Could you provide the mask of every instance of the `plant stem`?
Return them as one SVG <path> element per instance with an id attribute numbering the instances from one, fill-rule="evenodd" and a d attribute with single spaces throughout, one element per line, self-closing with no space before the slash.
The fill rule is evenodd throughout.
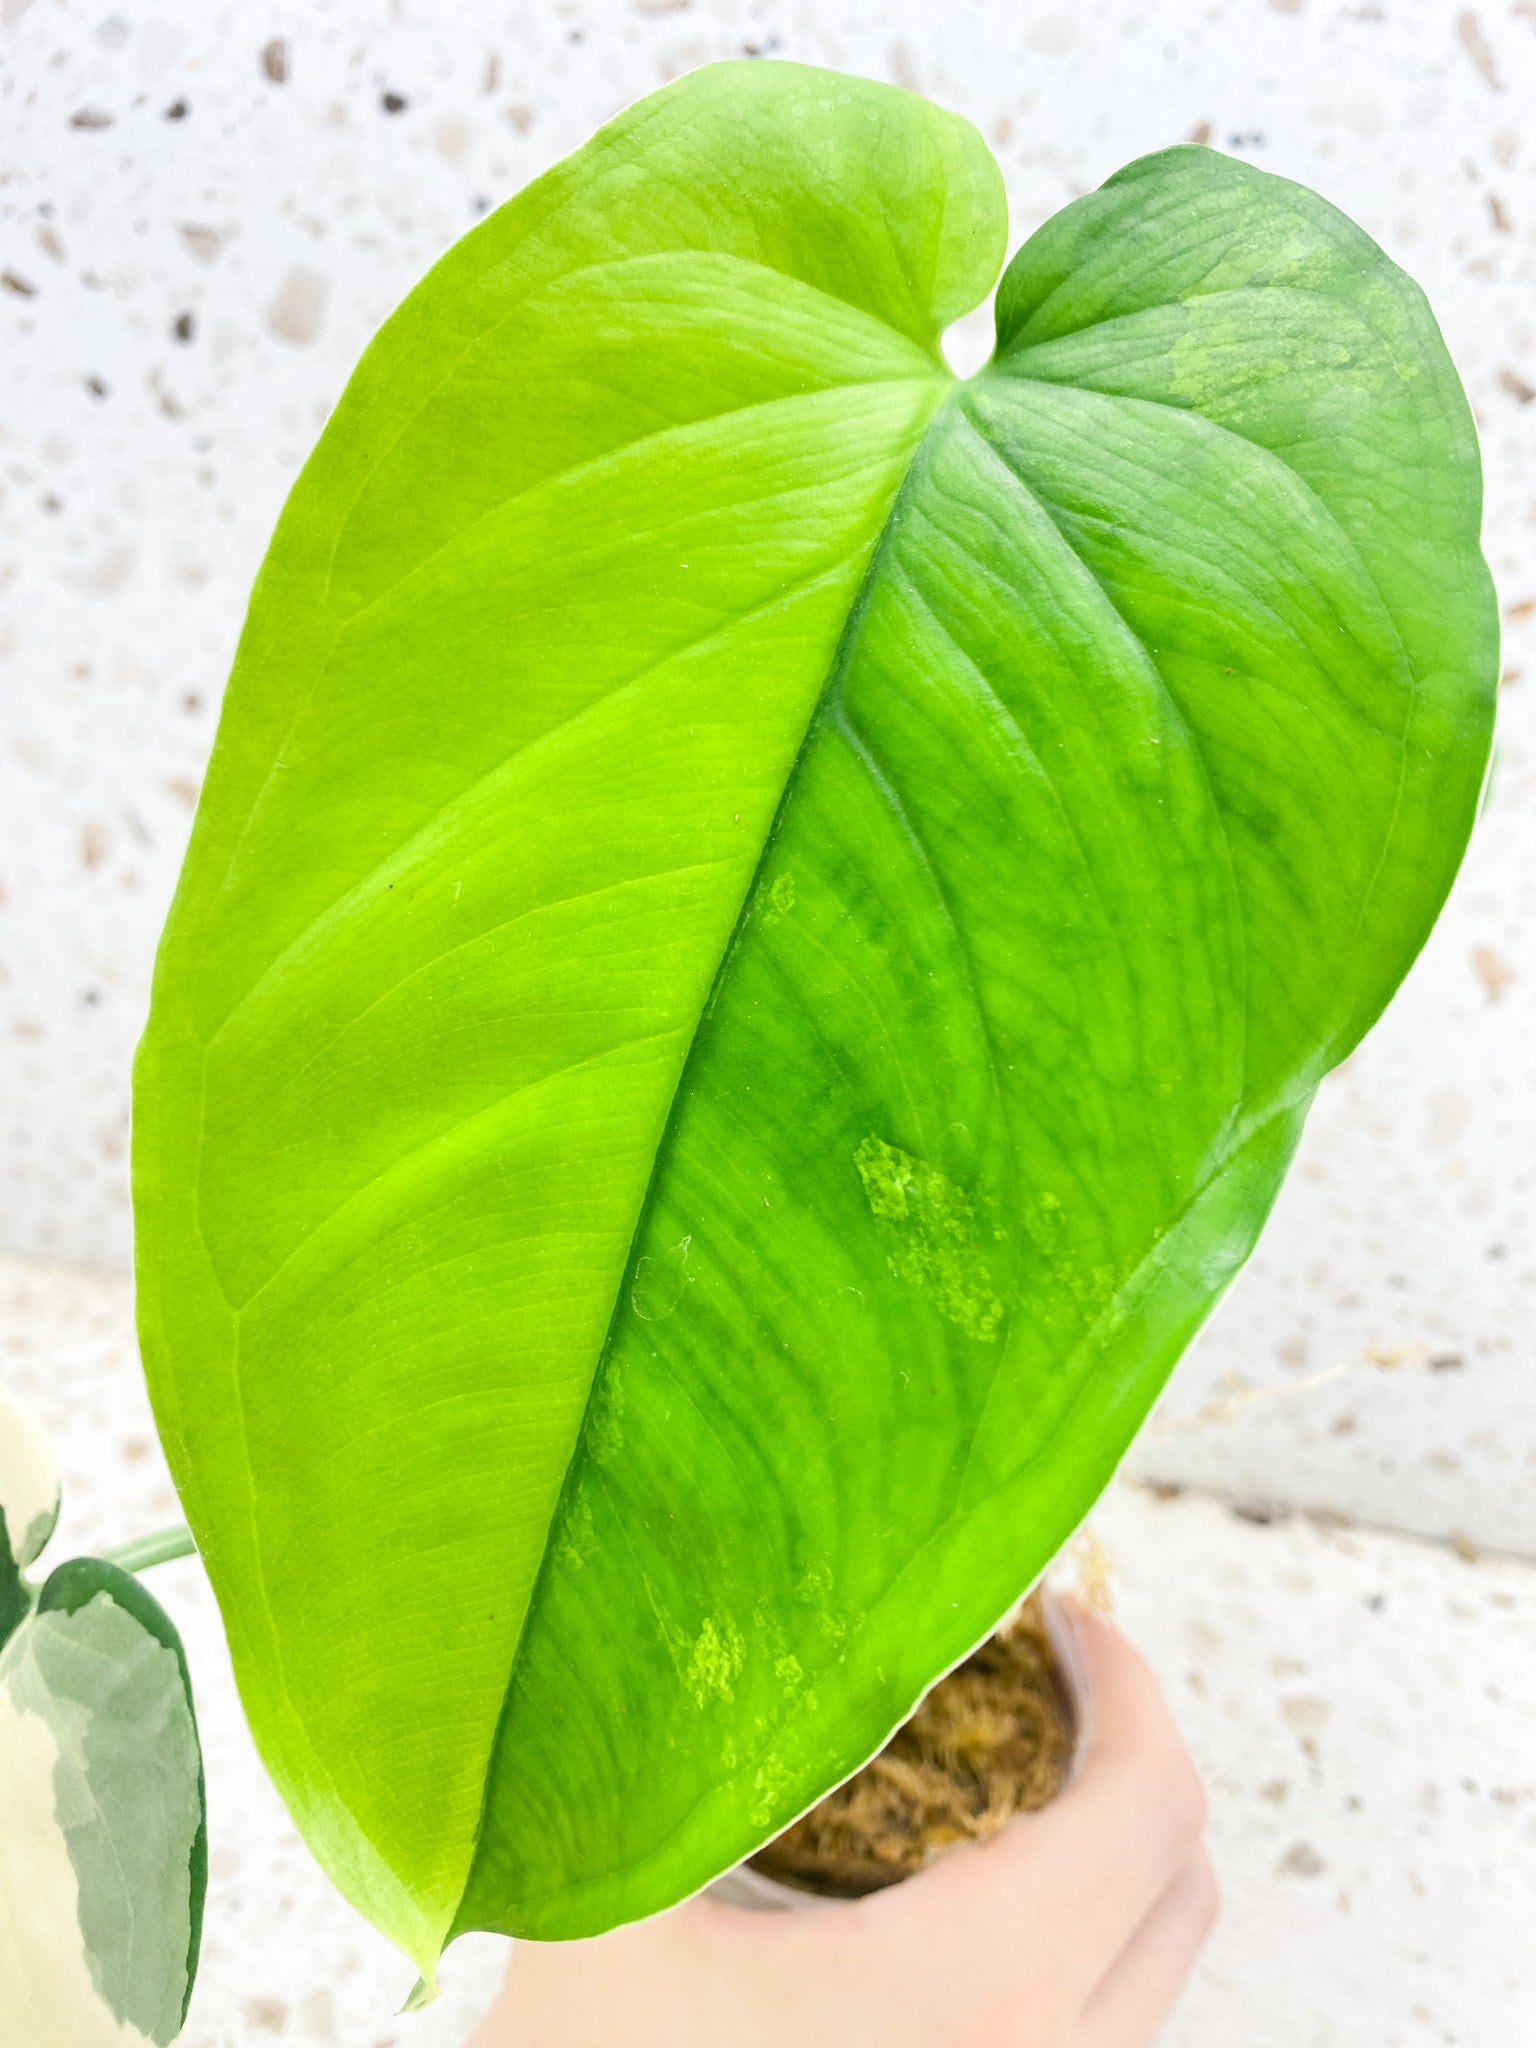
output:
<path id="1" fill-rule="evenodd" d="M 111 1563 L 128 1572 L 135 1573 L 155 1565 L 193 1554 L 196 1546 L 189 1530 L 185 1525 L 178 1525 L 136 1539 L 101 1553 L 103 1561 Z"/>

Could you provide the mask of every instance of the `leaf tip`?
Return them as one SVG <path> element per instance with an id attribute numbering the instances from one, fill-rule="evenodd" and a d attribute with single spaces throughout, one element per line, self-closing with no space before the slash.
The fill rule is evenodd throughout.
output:
<path id="1" fill-rule="evenodd" d="M 434 1969 L 428 1976 L 419 1976 L 401 2007 L 398 2016 L 423 2010 L 435 2002 L 439 1994 Z"/>

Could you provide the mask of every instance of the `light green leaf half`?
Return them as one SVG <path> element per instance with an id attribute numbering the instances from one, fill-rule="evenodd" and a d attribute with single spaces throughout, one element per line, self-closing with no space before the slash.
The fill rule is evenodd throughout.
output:
<path id="1" fill-rule="evenodd" d="M 1000 286 L 998 358 L 959 386 L 938 337 L 992 285 L 1006 238 L 1000 176 L 973 129 L 906 93 L 787 64 L 706 69 L 631 110 L 453 249 L 373 343 L 293 494 L 257 586 L 159 969 L 137 1072 L 135 1162 L 141 1330 L 161 1430 L 224 1612 L 252 1728 L 299 1824 L 336 1881 L 431 1973 L 443 1940 L 471 1926 L 573 1937 L 667 1906 L 749 1851 L 857 1765 L 1033 1578 L 1093 1501 L 1178 1355 L 1255 1241 L 1319 1079 L 1374 1019 L 1424 939 L 1462 854 L 1487 754 L 1496 654 L 1471 418 L 1422 296 L 1357 229 L 1307 191 L 1196 148 L 1143 159 L 1035 235 Z"/>
<path id="2" fill-rule="evenodd" d="M 181 2032 L 195 1969 L 207 1872 L 200 1751 L 182 1648 L 167 1617 L 135 1580 L 99 1560 L 78 1560 L 57 1570 L 44 1587 L 36 1610 L 0 1651 L 0 2005 L 8 2048 L 166 2048 Z"/>
<path id="3" fill-rule="evenodd" d="M 16 1567 L 25 1568 L 40 1555 L 56 1525 L 60 1503 L 60 1479 L 50 1446 L 40 1424 L 20 1402 L 0 1387 L 0 1515 L 3 1519 L 5 1543 Z"/>

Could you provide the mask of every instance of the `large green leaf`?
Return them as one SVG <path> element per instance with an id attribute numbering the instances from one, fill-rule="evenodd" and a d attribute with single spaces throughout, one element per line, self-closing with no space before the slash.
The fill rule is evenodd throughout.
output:
<path id="1" fill-rule="evenodd" d="M 164 2048 L 181 2032 L 196 1966 L 207 1873 L 201 1758 L 184 1655 L 171 1621 L 135 1579 L 108 1563 L 83 1558 L 61 1566 L 47 1579 L 33 1612 L 0 1650 L 0 2006 L 8 2048 Z"/>
<path id="2" fill-rule="evenodd" d="M 574 1936 L 666 1906 L 747 1852 L 860 1762 L 1036 1574 L 1102 1487 L 1167 1372 L 1255 1240 L 1318 1080 L 1377 1015 L 1435 918 L 1471 825 L 1488 745 L 1496 648 L 1469 412 L 1421 295 L 1366 237 L 1308 191 L 1196 148 L 1141 160 L 1034 236 L 1001 284 L 997 359 L 957 385 L 937 338 L 992 285 L 1006 236 L 999 174 L 974 131 L 909 94 L 784 64 L 704 70 L 631 110 L 455 247 L 372 345 L 291 498 L 257 587 L 158 973 L 137 1075 L 135 1165 L 142 1336 L 161 1428 L 222 1606 L 255 1735 L 304 1832 L 340 1885 L 430 1971 L 443 1939 L 469 1926 Z"/>

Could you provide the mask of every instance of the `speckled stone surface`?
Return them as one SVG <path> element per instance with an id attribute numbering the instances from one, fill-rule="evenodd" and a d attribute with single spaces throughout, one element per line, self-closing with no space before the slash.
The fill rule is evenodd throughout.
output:
<path id="1" fill-rule="evenodd" d="M 1120 1619 L 1156 1666 L 1211 1791 L 1211 1840 L 1225 1895 L 1224 1918 L 1164 2040 L 1177 2048 L 1524 2048 L 1536 2001 L 1536 1566 L 1459 1555 L 1451 1546 L 1328 1527 L 1295 1515 L 1260 1524 L 1195 1494 L 1169 1499 L 1121 1482 L 1092 1518 Z M 150 1581 L 186 1635 L 208 1759 L 211 1865 L 204 1957 L 185 2048 L 258 2048 L 274 2040 L 365 2048 L 457 2048 L 493 1992 L 505 1945 L 480 1936 L 449 1951 L 442 2000 L 423 2015 L 393 2019 L 413 1972 L 330 1888 L 296 1837 L 256 1758 L 238 1708 L 214 1605 L 195 1559 L 160 1568 Z M 165 1523 L 176 1513 L 139 1377 L 125 1281 L 0 1258 L 0 1379 L 32 1405 L 51 1432 L 65 1476 L 65 1513 L 50 1556 L 111 1544 Z"/>
<path id="2" fill-rule="evenodd" d="M 1258 1525 L 1197 1494 L 1166 1501 L 1122 1483 L 1106 1497 L 1092 1524 L 1111 1556 L 1118 1618 L 1156 1667 L 1211 1795 L 1211 1845 L 1225 1900 L 1222 1919 L 1164 2039 L 1164 2048 L 1522 2048 L 1536 2025 L 1536 1568 L 1460 1555 L 1453 1547 L 1329 1526 L 1297 1516 Z"/>
<path id="3" fill-rule="evenodd" d="M 1143 1446 L 1140 1469 L 1536 1553 L 1536 1282 L 1530 1162 L 1536 1151 L 1536 250 L 1536 17 L 1512 0 L 1077 0 L 867 0 L 558 0 L 539 6 L 416 0 L 159 0 L 150 11 L 85 0 L 0 0 L 0 1059 L 0 1247 L 120 1268 L 127 1261 L 127 1080 L 156 938 L 183 848 L 248 587 L 283 495 L 370 333 L 431 261 L 470 224 L 632 98 L 701 61 L 753 53 L 847 67 L 925 90 L 977 120 L 1004 165 L 1016 239 L 1134 154 L 1192 136 L 1312 183 L 1359 218 L 1428 288 L 1484 425 L 1489 541 L 1509 625 L 1499 762 L 1488 809 L 1449 915 L 1388 1019 L 1322 1096 L 1302 1156 L 1257 1258 L 1180 1378 L 1166 1431 Z M 984 350 L 985 314 L 957 332 L 951 353 L 968 368 Z M 1250 1412 L 1225 1401 L 1231 1376 L 1278 1394 Z M 1383 1356 L 1406 1364 L 1390 1383 L 1371 1364 Z M 1217 1401 L 1225 1421 L 1188 1426 Z"/>

